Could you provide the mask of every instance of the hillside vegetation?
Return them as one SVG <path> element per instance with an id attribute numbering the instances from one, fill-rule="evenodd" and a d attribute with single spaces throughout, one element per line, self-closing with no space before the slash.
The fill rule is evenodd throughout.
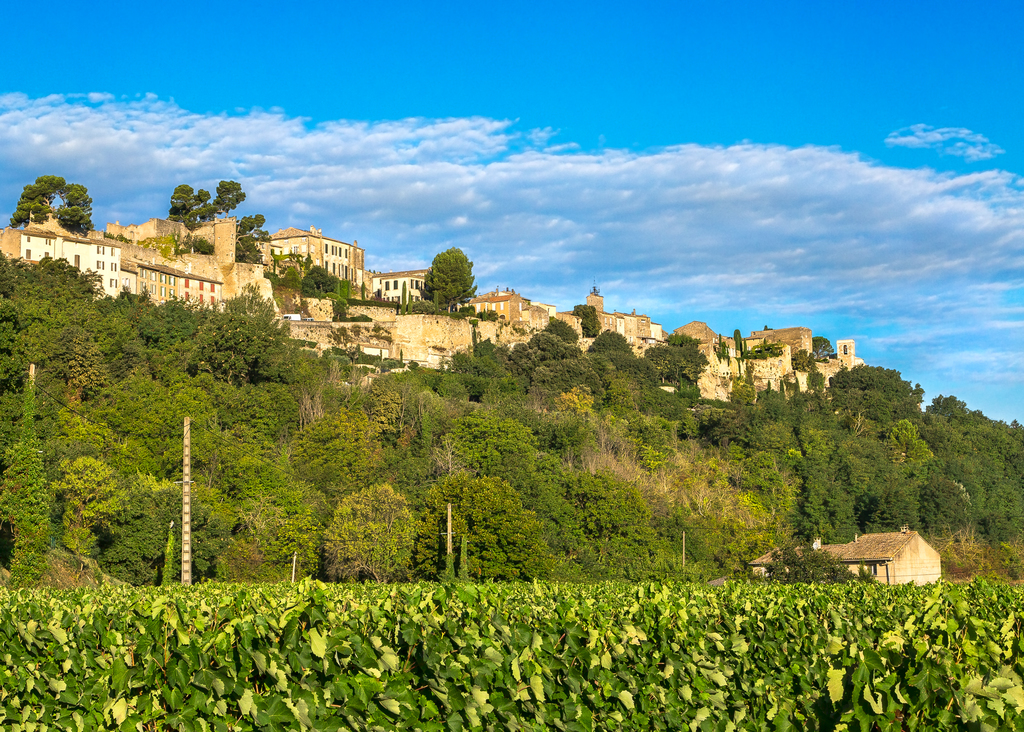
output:
<path id="1" fill-rule="evenodd" d="M 355 353 L 336 351 L 319 357 L 290 339 L 271 305 L 250 294 L 228 302 L 222 313 L 176 301 L 159 306 L 138 297 L 102 298 L 97 283 L 58 259 L 32 265 L 0 259 L 0 438 L 4 454 L 0 559 L 15 585 L 39 582 L 44 551 L 63 547 L 132 585 L 167 583 L 180 575 L 182 422 L 192 419 L 193 578 L 275 582 L 296 573 L 330 580 L 444 578 L 568 580 L 702 578 L 743 571 L 745 562 L 790 536 L 849 542 L 856 533 L 912 527 L 936 543 L 953 575 L 990 571 L 1015 578 L 1024 570 L 1024 429 L 985 418 L 952 396 L 939 396 L 921 411 L 922 391 L 890 369 L 863 366 L 838 374 L 831 388 L 787 395 L 764 391 L 753 404 L 702 401 L 693 383 L 704 363 L 693 342 L 681 337 L 636 359 L 622 337 L 605 333 L 583 354 L 571 329 L 557 323 L 511 351 L 484 341 L 442 370 L 412 369 L 364 380 L 353 374 Z M 454 556 L 445 557 L 446 504 L 453 504 Z M 27 389 L 29 363 L 36 364 L 35 390 Z M 24 527 L 45 524 L 45 531 L 30 535 Z"/>

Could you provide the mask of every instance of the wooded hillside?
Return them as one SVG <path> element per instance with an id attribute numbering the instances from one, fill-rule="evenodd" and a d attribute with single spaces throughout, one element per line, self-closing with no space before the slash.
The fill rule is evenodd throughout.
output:
<path id="1" fill-rule="evenodd" d="M 890 369 L 863 366 L 839 373 L 830 389 L 787 395 L 763 391 L 754 404 L 701 401 L 693 382 L 704 362 L 693 341 L 680 337 L 637 358 L 619 335 L 604 334 L 583 354 L 571 329 L 556 323 L 512 351 L 484 341 L 441 371 L 413 369 L 363 380 L 353 353 L 337 351 L 319 357 L 290 339 L 271 305 L 252 295 L 229 301 L 222 312 L 178 302 L 158 306 L 135 296 L 100 298 L 97 283 L 59 259 L 33 265 L 0 258 L 0 433 L 4 469 L 1 561 L 15 584 L 36 582 L 39 574 L 17 563 L 48 546 L 95 558 L 104 572 L 136 585 L 178 578 L 183 417 L 192 417 L 193 577 L 250 580 L 286 579 L 296 555 L 299 573 L 333 580 L 439 578 L 449 571 L 475 578 L 626 579 L 708 577 L 743 570 L 745 562 L 790 536 L 848 542 L 856 533 L 913 527 L 942 549 L 950 572 L 1024 573 L 1024 429 L 988 419 L 951 396 L 939 396 L 921 411 L 922 391 Z M 454 504 L 454 566 L 445 563 L 443 523 L 448 502 Z M 49 513 L 49 535 L 28 540 L 23 530 L 31 511 Z M 29 363 L 37 364 L 34 399 L 27 388 Z"/>

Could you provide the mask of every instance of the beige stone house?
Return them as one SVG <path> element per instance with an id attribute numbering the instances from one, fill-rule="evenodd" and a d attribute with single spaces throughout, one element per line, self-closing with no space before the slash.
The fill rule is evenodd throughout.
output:
<path id="1" fill-rule="evenodd" d="M 308 255 L 314 265 L 323 267 L 333 275 L 351 282 L 358 288 L 365 283 L 369 291 L 373 289 L 366 279 L 364 269 L 365 253 L 355 240 L 350 243 L 324 236 L 322 230 L 311 226 L 308 231 L 291 227 L 281 229 L 272 235 L 264 250 L 264 258 L 267 265 L 272 264 L 272 255 L 295 255 L 304 261 Z"/>
<path id="2" fill-rule="evenodd" d="M 409 303 L 426 299 L 425 279 L 430 269 L 423 269 L 384 273 L 376 272 L 366 272 L 368 293 L 374 297 L 389 302 L 401 302 L 403 284 L 405 287 Z"/>
<path id="3" fill-rule="evenodd" d="M 858 573 L 862 564 L 876 580 L 885 584 L 924 584 L 937 581 L 941 576 L 941 556 L 916 532 L 904 527 L 898 532 L 867 534 L 855 537 L 854 541 L 844 544 L 821 544 L 817 540 L 814 546 L 815 550 L 825 551 L 836 557 L 854 573 Z M 764 574 L 766 565 L 771 561 L 772 550 L 749 563 L 755 574 Z"/>

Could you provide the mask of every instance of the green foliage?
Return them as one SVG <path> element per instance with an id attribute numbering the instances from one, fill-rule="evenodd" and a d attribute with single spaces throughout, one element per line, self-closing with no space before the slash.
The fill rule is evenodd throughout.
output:
<path id="1" fill-rule="evenodd" d="M 216 196 L 213 202 L 216 207 L 216 212 L 220 214 L 227 214 L 245 200 L 246 194 L 242 191 L 241 186 L 237 181 L 227 181 L 221 180 L 216 188 Z"/>
<path id="2" fill-rule="evenodd" d="M 413 517 L 403 496 L 399 494 L 387 483 L 362 490 L 343 499 L 336 510 L 326 535 L 325 551 L 328 575 L 336 579 L 371 579 L 378 582 L 392 582 L 405 578 L 408 569 L 415 532 Z"/>
<path id="3" fill-rule="evenodd" d="M 738 357 L 743 358 L 745 354 L 746 350 L 745 342 L 739 329 L 735 329 L 733 336 L 734 348 Z"/>
<path id="4" fill-rule="evenodd" d="M 263 248 L 270 240 L 270 234 L 263 229 L 266 222 L 264 215 L 258 214 L 254 216 L 245 216 L 238 221 L 236 229 L 236 262 L 259 264 L 263 262 Z"/>
<path id="5" fill-rule="evenodd" d="M 333 294 L 345 300 L 348 296 L 342 290 L 342 280 L 329 272 L 323 267 L 314 264 L 301 280 L 301 291 L 303 296 L 321 299 Z"/>
<path id="6" fill-rule="evenodd" d="M 212 197 L 208 191 L 201 189 L 194 191 L 192 187 L 186 184 L 177 185 L 171 196 L 168 220 L 182 222 L 191 233 L 204 223 L 213 221 L 218 214 L 226 214 L 238 206 L 246 197 L 239 183 L 232 181 L 220 181 L 216 189 L 217 197 Z M 244 232 L 243 236 L 253 236 L 255 230 L 263 226 L 262 222 Z M 250 223 L 256 223 L 254 218 Z"/>
<path id="7" fill-rule="evenodd" d="M 773 552 L 770 560 L 766 566 L 766 577 L 769 581 L 784 583 L 821 583 L 840 584 L 854 581 L 858 578 L 850 572 L 849 568 L 826 550 L 816 550 L 808 546 L 801 546 L 791 541 L 785 543 Z"/>
<path id="8" fill-rule="evenodd" d="M 830 340 L 823 336 L 814 336 L 812 339 L 812 349 L 811 354 L 815 359 L 824 360 L 834 355 L 835 350 Z"/>
<path id="9" fill-rule="evenodd" d="M 3 610 L 0 637 L 6 656 L 3 688 L 12 690 L 0 712 L 6 726 L 43 725 L 60 729 L 156 728 L 265 729 L 510 729 L 665 730 L 730 728 L 738 730 L 1023 729 L 1018 588 L 981 582 L 965 586 L 887 587 L 875 584 L 817 585 L 732 584 L 720 589 L 687 584 L 567 584 L 331 586 L 305 581 L 297 584 L 140 589 L 120 587 L 70 593 L 0 591 Z"/>
<path id="10" fill-rule="evenodd" d="M 19 227 L 30 222 L 42 224 L 46 222 L 51 215 L 67 230 L 83 234 L 93 229 L 91 220 L 92 200 L 83 184 L 68 184 L 63 177 L 48 175 L 38 177 L 34 183 L 25 186 L 10 221 L 12 227 Z M 58 198 L 61 205 L 53 205 Z"/>
<path id="11" fill-rule="evenodd" d="M 198 328 L 189 365 L 190 373 L 210 373 L 231 383 L 259 383 L 265 381 L 288 381 L 292 375 L 288 366 L 292 346 L 289 341 L 287 325 L 281 322 L 275 313 L 273 303 L 263 299 L 254 285 L 250 285 L 243 294 L 227 301 L 223 312 L 213 314 Z"/>
<path id="12" fill-rule="evenodd" d="M 796 353 L 792 354 L 791 360 L 792 366 L 794 370 L 809 373 L 813 373 L 817 372 L 817 365 L 813 356 L 804 349 L 800 349 Z"/>
<path id="13" fill-rule="evenodd" d="M 692 338 L 674 335 L 669 337 L 668 344 L 651 347 L 645 351 L 644 358 L 650 362 L 661 381 L 683 386 L 684 383 L 695 384 L 708 364 L 707 358 L 699 349 L 699 342 Z"/>
<path id="14" fill-rule="evenodd" d="M 9 582 L 13 587 L 30 587 L 36 585 L 42 576 L 46 561 L 45 555 L 49 544 L 51 504 L 50 490 L 46 483 L 41 455 L 43 445 L 36 436 L 35 425 L 36 412 L 34 388 L 31 384 L 24 390 L 21 433 L 18 440 L 9 449 L 5 458 L 7 465 L 0 488 L 0 519 L 11 527 L 14 543 Z"/>
<path id="15" fill-rule="evenodd" d="M 595 307 L 588 305 L 579 304 L 573 307 L 573 314 L 580 318 L 583 336 L 587 338 L 596 338 L 601 332 L 601 324 Z"/>
<path id="16" fill-rule="evenodd" d="M 613 331 L 606 331 L 599 334 L 595 339 L 589 350 L 593 354 L 606 355 L 615 353 L 632 354 L 632 349 L 626 338 L 622 335 Z"/>
<path id="17" fill-rule="evenodd" d="M 211 200 L 211 195 L 208 191 L 201 189 L 197 191 L 187 184 L 181 184 L 176 187 L 171 195 L 168 216 L 168 220 L 182 222 L 190 232 L 195 230 L 202 224 L 215 218 L 217 211 L 217 206 Z"/>
<path id="18" fill-rule="evenodd" d="M 333 498 L 339 499 L 352 492 L 370 485 L 380 458 L 379 451 L 371 441 L 369 420 L 364 412 L 345 409 L 341 409 L 333 414 L 318 421 L 302 430 L 295 436 L 292 447 L 298 475 Z"/>
<path id="19" fill-rule="evenodd" d="M 111 518 L 124 511 L 124 495 L 115 472 L 104 462 L 92 457 L 83 456 L 63 463 L 64 477 L 52 485 L 52 491 L 63 504 L 63 542 L 68 549 L 81 556 L 90 556 L 97 538 L 92 530 L 106 525 Z"/>
<path id="20" fill-rule="evenodd" d="M 455 306 L 468 302 L 476 293 L 475 279 L 472 273 L 473 264 L 459 248 L 451 248 L 436 255 L 425 279 L 425 285 L 428 292 L 432 294 L 436 304 L 450 311 Z"/>
<path id="21" fill-rule="evenodd" d="M 547 326 L 544 328 L 544 332 L 550 333 L 560 338 L 566 342 L 572 344 L 577 344 L 579 341 L 579 337 L 575 330 L 568 324 L 558 319 L 551 319 Z"/>
<path id="22" fill-rule="evenodd" d="M 780 343 L 761 343 L 749 349 L 744 349 L 743 358 L 751 360 L 762 360 L 781 357 L 784 353 L 784 345 Z"/>
<path id="23" fill-rule="evenodd" d="M 466 473 L 457 473 L 445 477 L 430 489 L 425 510 L 419 524 L 414 555 L 416 570 L 421 576 L 436 578 L 442 576 L 446 556 L 444 538 L 448 503 L 452 504 L 453 532 L 457 540 L 466 538 L 469 554 L 467 573 L 477 581 L 487 579 L 504 580 L 542 578 L 549 570 L 550 557 L 542 536 L 541 525 L 533 512 L 523 508 L 520 497 L 508 483 L 498 478 L 485 477 L 475 478 Z"/>

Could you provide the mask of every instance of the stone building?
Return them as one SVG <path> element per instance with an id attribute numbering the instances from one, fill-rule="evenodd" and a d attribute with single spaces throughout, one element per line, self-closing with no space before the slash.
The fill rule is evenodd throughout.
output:
<path id="1" fill-rule="evenodd" d="M 46 258 L 63 259 L 81 271 L 100 275 L 103 293 L 115 298 L 120 291 L 121 244 L 115 240 L 104 238 L 101 232 L 94 231 L 85 236 L 69 233 L 52 220 L 46 225 L 31 225 L 25 229 L 5 228 L 0 235 L 0 249 L 6 256 L 36 263 Z"/>
<path id="2" fill-rule="evenodd" d="M 781 329 L 772 329 L 757 331 L 752 331 L 749 338 L 745 339 L 750 346 L 758 342 L 773 343 L 781 343 L 789 346 L 793 354 L 801 350 L 811 353 L 813 348 L 813 337 L 811 329 L 804 327 L 793 327 Z"/>
<path id="3" fill-rule="evenodd" d="M 602 332 L 616 332 L 623 336 L 630 344 L 636 346 L 664 341 L 664 332 L 660 324 L 652 323 L 650 317 L 644 314 L 637 314 L 635 308 L 631 313 L 609 312 L 604 311 L 604 299 L 595 285 L 586 298 L 586 304 L 596 310 Z"/>
<path id="4" fill-rule="evenodd" d="M 426 299 L 425 279 L 430 269 L 423 269 L 384 273 L 376 272 L 366 272 L 368 295 L 389 302 L 401 302 L 403 284 L 410 302 L 416 302 Z"/>
<path id="5" fill-rule="evenodd" d="M 135 275 L 135 287 L 131 291 L 137 293 L 148 292 L 150 299 L 159 303 L 175 299 L 192 301 L 216 307 L 224 299 L 223 282 L 204 276 L 160 264 L 132 264 L 126 265 Z"/>
<path id="6" fill-rule="evenodd" d="M 283 229 L 271 235 L 270 242 L 264 245 L 264 261 L 269 266 L 273 261 L 273 255 L 294 255 L 302 261 L 308 256 L 316 266 L 321 266 L 333 275 L 349 281 L 359 289 L 365 282 L 368 290 L 372 290 L 371 283 L 367 281 L 364 269 L 365 253 L 355 240 L 351 244 L 322 235 L 322 230 L 311 226 L 308 231 L 290 227 Z"/>
<path id="7" fill-rule="evenodd" d="M 859 573 L 862 565 L 876 581 L 886 584 L 924 584 L 938 581 L 941 576 L 941 559 L 939 553 L 933 548 L 917 533 L 905 526 L 898 532 L 867 534 L 855 537 L 854 541 L 844 544 L 821 544 L 819 539 L 814 543 L 813 550 L 825 551 L 836 557 L 854 573 Z M 771 561 L 773 550 L 750 562 L 754 574 L 764 574 L 766 565 Z"/>

